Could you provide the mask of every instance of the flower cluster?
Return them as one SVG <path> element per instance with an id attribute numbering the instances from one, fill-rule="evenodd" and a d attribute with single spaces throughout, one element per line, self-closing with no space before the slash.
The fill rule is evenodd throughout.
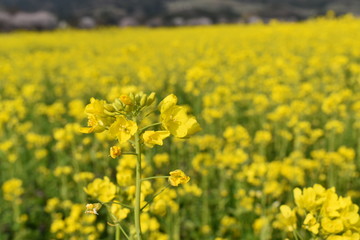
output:
<path id="1" fill-rule="evenodd" d="M 359 206 L 353 203 L 350 197 L 342 197 L 337 195 L 334 188 L 326 189 L 317 183 L 313 187 L 305 188 L 302 190 L 296 187 L 293 192 L 296 205 L 297 206 L 293 209 L 286 205 L 282 205 L 280 208 L 281 213 L 277 214 L 277 219 L 274 223 L 274 227 L 282 229 L 289 232 L 293 232 L 301 238 L 306 239 L 310 238 L 315 239 L 340 240 L 351 239 L 360 239 L 360 225 Z"/>
<path id="2" fill-rule="evenodd" d="M 151 106 L 155 100 L 155 92 L 148 95 L 141 93 L 135 94 L 131 93 L 127 95 L 122 95 L 111 103 L 101 100 L 91 99 L 85 110 L 88 117 L 88 126 L 79 130 L 84 133 L 101 132 L 109 133 L 110 139 L 115 139 L 119 142 L 110 148 L 110 157 L 115 159 L 122 155 L 135 155 L 137 159 L 132 159 L 131 165 L 136 168 L 123 170 L 120 167 L 116 175 L 119 185 L 127 188 L 127 199 L 134 201 L 129 203 L 126 201 L 118 202 L 115 198 L 120 199 L 123 194 L 118 192 L 117 186 L 106 176 L 103 179 L 97 178 L 84 188 L 85 192 L 101 203 L 90 203 L 86 205 L 86 213 L 98 215 L 98 211 L 102 205 L 106 205 L 112 221 L 114 225 L 118 225 L 121 229 L 121 221 L 127 217 L 132 208 L 134 212 L 134 218 L 135 234 L 137 239 L 141 240 L 141 222 L 144 222 L 143 229 L 144 233 L 148 229 L 143 218 L 149 218 L 149 215 L 142 212 L 155 198 L 170 185 L 175 186 L 186 183 L 190 181 L 190 177 L 185 175 L 184 171 L 178 170 L 170 172 L 170 176 L 166 176 L 142 178 L 142 163 L 143 145 L 151 149 L 156 145 L 163 145 L 163 140 L 171 135 L 180 138 L 187 138 L 199 131 L 200 127 L 194 116 L 188 115 L 185 107 L 177 105 L 177 97 L 172 94 L 166 97 L 158 106 L 160 113 L 160 122 L 156 123 L 149 123 L 147 116 L 157 110 Z M 152 195 L 151 184 L 148 180 L 157 178 L 167 178 L 169 183 L 163 190 L 148 199 L 145 198 Z M 153 211 L 161 215 L 165 214 L 166 210 L 166 204 L 162 201 L 154 201 Z M 158 130 L 147 130 L 159 126 L 163 128 Z M 123 230 L 122 231 L 126 238 L 131 239 Z M 132 179 L 134 169 L 135 171 L 135 179 Z M 172 199 L 168 199 L 168 204 L 172 202 Z M 128 151 L 122 151 L 124 147 Z M 153 225 L 157 228 L 157 223 Z"/>

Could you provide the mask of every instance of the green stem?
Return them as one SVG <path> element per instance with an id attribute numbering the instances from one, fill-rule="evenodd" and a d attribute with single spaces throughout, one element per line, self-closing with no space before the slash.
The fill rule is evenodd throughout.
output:
<path id="1" fill-rule="evenodd" d="M 116 229 L 116 233 L 115 240 L 120 240 L 120 227 L 117 223 Z"/>
<path id="2" fill-rule="evenodd" d="M 154 199 L 154 198 L 160 194 L 167 188 L 171 185 L 169 184 L 166 186 L 154 195 L 152 197 L 141 209 L 140 211 L 141 211 L 147 207 Z"/>
<path id="3" fill-rule="evenodd" d="M 154 179 L 166 179 L 170 177 L 168 176 L 152 176 L 154 177 L 149 177 L 141 179 L 141 181 L 144 181 Z"/>
<path id="4" fill-rule="evenodd" d="M 121 153 L 121 155 L 137 155 L 137 153 L 133 152 L 125 152 Z"/>
<path id="5" fill-rule="evenodd" d="M 299 240 L 299 239 L 296 232 L 294 231 L 293 230 L 293 234 L 295 238 L 295 240 Z"/>
<path id="6" fill-rule="evenodd" d="M 152 127 L 157 126 L 163 124 L 160 122 L 156 123 L 155 123 L 147 126 L 141 129 L 140 130 L 140 134 L 147 129 Z"/>
<path id="7" fill-rule="evenodd" d="M 120 229 L 122 233 L 123 233 L 126 238 L 126 239 L 130 239 L 130 238 L 126 232 L 125 231 L 120 224 L 121 223 L 117 223 L 117 228 L 116 228 L 118 232 L 118 229 Z M 120 232 L 119 235 L 120 237 Z M 117 238 L 116 240 L 118 240 Z"/>
<path id="8" fill-rule="evenodd" d="M 110 202 L 104 202 L 101 204 L 117 204 L 125 207 L 131 209 L 133 209 L 133 207 L 126 204 L 125 204 L 118 202 L 112 201 L 108 201 Z"/>
<path id="9" fill-rule="evenodd" d="M 110 215 L 114 225 L 111 226 L 115 226 L 116 230 L 115 235 L 115 240 L 120 240 L 120 230 L 126 238 L 126 239 L 130 240 L 130 238 L 128 234 L 126 232 L 122 227 L 120 223 L 121 222 L 117 220 L 117 219 L 112 213 L 110 208 L 108 204 L 102 203 L 106 205 L 105 206 L 107 210 Z"/>
<path id="10" fill-rule="evenodd" d="M 134 217 L 137 240 L 141 240 L 141 230 L 140 217 L 140 213 L 141 189 L 141 150 L 140 135 L 140 131 L 137 131 L 135 135 L 135 146 L 137 155 L 136 174 L 136 185 L 135 198 Z M 134 120 L 136 121 L 136 117 Z"/>
<path id="11" fill-rule="evenodd" d="M 303 239 L 299 232 L 295 229 L 293 232 L 296 239 L 297 240 L 303 240 Z"/>

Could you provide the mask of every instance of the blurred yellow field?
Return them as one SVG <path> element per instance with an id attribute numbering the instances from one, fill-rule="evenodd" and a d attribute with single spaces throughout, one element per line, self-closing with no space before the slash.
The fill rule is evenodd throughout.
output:
<path id="1" fill-rule="evenodd" d="M 360 153 L 360 20 L 347 15 L 336 19 L 330 16 L 299 23 L 282 23 L 274 21 L 268 24 L 234 25 L 149 29 L 145 28 L 81 30 L 60 30 L 52 32 L 18 32 L 0 35 L 0 240 L 47 239 L 93 240 L 98 239 L 137 239 L 136 215 L 132 207 L 136 201 L 136 156 L 125 153 L 138 143 L 142 144 L 142 175 L 140 201 L 142 212 L 139 216 L 143 240 L 170 240 L 293 239 L 360 240 L 360 220 L 358 210 L 360 199 L 359 181 Z M 157 110 L 160 101 L 159 112 L 145 117 L 141 123 L 117 116 L 119 112 L 133 113 L 136 106 Z M 126 126 L 126 130 L 120 134 L 116 129 Z M 179 112 L 168 114 L 169 107 Z M 164 176 L 156 180 L 152 176 Z"/>

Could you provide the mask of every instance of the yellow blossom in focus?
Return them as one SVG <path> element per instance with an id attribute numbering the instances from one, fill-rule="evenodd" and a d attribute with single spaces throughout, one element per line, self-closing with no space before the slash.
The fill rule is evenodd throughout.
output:
<path id="1" fill-rule="evenodd" d="M 171 94 L 172 95 L 167 96 L 163 101 L 159 103 L 160 115 L 162 126 L 172 134 L 179 138 L 186 138 L 200 131 L 201 128 L 194 116 L 188 116 L 187 111 L 185 107 L 176 105 L 177 99 L 175 95 Z"/>
<path id="2" fill-rule="evenodd" d="M 190 177 L 185 175 L 186 174 L 182 171 L 180 170 L 176 170 L 171 172 L 170 171 L 169 183 L 173 186 L 178 186 L 180 184 L 184 184 L 190 181 Z"/>
<path id="3" fill-rule="evenodd" d="M 320 225 L 316 220 L 317 219 L 313 216 L 314 215 L 310 213 L 308 214 L 307 214 L 305 219 L 303 225 L 304 228 L 309 230 L 311 232 L 315 234 L 318 234 Z"/>
<path id="4" fill-rule="evenodd" d="M 277 218 L 275 222 L 274 223 L 274 227 L 283 229 L 286 231 L 291 232 L 295 230 L 296 228 L 296 223 L 297 219 L 296 216 L 295 211 L 290 208 L 290 207 L 286 205 L 282 205 L 281 207 L 280 205 L 280 212 L 277 216 Z"/>
<path id="5" fill-rule="evenodd" d="M 201 130 L 200 126 L 196 120 L 195 117 L 189 116 L 191 117 L 188 116 L 185 108 L 180 106 L 174 106 L 161 113 L 161 121 L 164 128 L 170 132 L 170 133 L 179 138 L 185 138 L 190 136 L 196 133 Z"/>
<path id="6" fill-rule="evenodd" d="M 132 102 L 131 98 L 127 95 L 122 95 L 119 97 L 120 101 L 126 105 L 131 105 L 132 103 Z"/>
<path id="7" fill-rule="evenodd" d="M 103 106 L 107 103 L 106 102 L 102 100 L 98 100 L 94 98 L 91 98 L 90 103 L 85 108 L 85 112 L 88 116 L 88 127 L 84 127 L 80 128 L 80 132 L 85 133 L 99 132 L 103 132 L 114 120 L 114 118 L 107 115 L 104 112 L 105 107 Z"/>
<path id="8" fill-rule="evenodd" d="M 177 97 L 173 94 L 171 94 L 166 97 L 159 103 L 158 107 L 160 111 L 160 112 L 164 112 L 166 111 L 177 104 Z"/>
<path id="9" fill-rule="evenodd" d="M 111 158 L 115 159 L 117 157 L 121 155 L 121 148 L 117 146 L 112 146 L 110 149 L 110 154 Z"/>
<path id="10" fill-rule="evenodd" d="M 127 142 L 136 132 L 138 129 L 137 125 L 134 121 L 128 120 L 123 116 L 119 116 L 115 119 L 117 120 L 111 125 L 109 130 L 111 135 L 114 137 L 118 137 L 117 138 L 120 144 Z"/>
<path id="11" fill-rule="evenodd" d="M 170 132 L 168 131 L 145 131 L 143 135 L 143 138 L 145 145 L 151 148 L 156 144 L 162 146 L 163 144 L 163 140 L 169 136 L 170 136 Z"/>
<path id="12" fill-rule="evenodd" d="M 332 220 L 329 218 L 326 217 L 321 220 L 321 224 L 322 228 L 325 232 L 333 234 L 334 233 L 338 233 L 342 231 L 343 231 L 344 228 L 342 220 L 338 218 Z"/>

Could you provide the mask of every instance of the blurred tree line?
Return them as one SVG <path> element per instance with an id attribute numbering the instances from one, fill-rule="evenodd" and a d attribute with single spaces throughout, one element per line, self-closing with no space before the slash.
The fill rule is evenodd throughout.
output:
<path id="1" fill-rule="evenodd" d="M 319 15 L 323 15 L 329 10 L 333 10 L 338 14 L 343 14 L 349 12 L 356 14 L 360 14 L 360 0 L 0 0 L 0 10 L 13 14 L 17 12 L 26 12 L 47 11 L 54 14 L 60 20 L 64 20 L 71 24 L 75 24 L 83 17 L 91 17 L 96 24 L 105 25 L 119 25 L 119 19 L 123 19 L 129 17 L 135 18 L 139 24 L 153 23 L 162 25 L 166 25 L 170 22 L 174 23 L 174 18 L 180 18 L 179 26 L 181 23 L 180 19 L 186 19 L 198 17 L 205 17 L 209 19 L 211 23 L 222 22 L 231 22 L 240 19 L 245 19 L 254 16 L 264 19 L 276 18 L 286 20 L 292 20 L 296 21 Z"/>

